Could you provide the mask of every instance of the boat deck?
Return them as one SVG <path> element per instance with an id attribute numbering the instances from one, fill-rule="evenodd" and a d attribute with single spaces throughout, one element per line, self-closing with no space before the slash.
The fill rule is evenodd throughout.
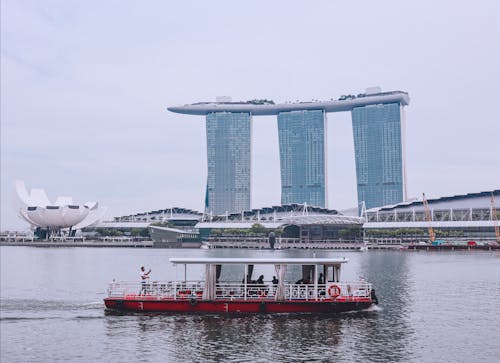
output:
<path id="1" fill-rule="evenodd" d="M 283 291 L 279 294 L 277 285 L 269 284 L 256 284 L 250 283 L 246 285 L 240 282 L 216 283 L 215 300 L 233 301 L 238 300 L 251 300 L 308 301 L 321 301 L 325 300 L 346 301 L 358 301 L 364 298 L 370 299 L 372 289 L 371 284 L 364 282 L 348 282 L 321 284 L 301 284 L 285 283 Z M 178 282 L 154 282 L 146 284 L 122 281 L 111 283 L 108 290 L 108 297 L 117 299 L 134 300 L 189 300 L 193 299 L 204 300 L 204 281 Z"/>

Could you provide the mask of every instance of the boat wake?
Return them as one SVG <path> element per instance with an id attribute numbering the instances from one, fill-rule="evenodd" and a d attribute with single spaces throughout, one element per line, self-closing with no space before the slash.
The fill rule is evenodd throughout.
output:
<path id="1" fill-rule="evenodd" d="M 362 311 L 371 312 L 378 312 L 383 311 L 383 308 L 378 305 L 374 304 L 371 305 L 371 306 L 364 310 Z"/>

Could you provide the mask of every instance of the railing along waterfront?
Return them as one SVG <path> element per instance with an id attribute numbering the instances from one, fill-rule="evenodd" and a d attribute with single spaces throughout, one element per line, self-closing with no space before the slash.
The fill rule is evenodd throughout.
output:
<path id="1" fill-rule="evenodd" d="M 108 296 L 115 298 L 137 298 L 151 300 L 189 300 L 193 299 L 202 300 L 205 282 L 201 281 L 173 282 L 155 282 L 144 284 L 137 282 L 120 281 L 111 283 L 108 288 Z M 372 284 L 362 281 L 348 282 L 321 284 L 304 284 L 284 283 L 284 300 L 317 300 L 339 298 L 346 300 L 356 297 L 371 297 Z M 277 284 L 262 284 L 250 283 L 246 284 L 239 282 L 225 282 L 216 284 L 215 300 L 275 300 L 278 288 Z"/>
<path id="2" fill-rule="evenodd" d="M 360 240 L 348 240 L 344 239 L 334 240 L 311 240 L 295 238 L 287 238 L 277 237 L 274 247 L 276 249 L 359 249 L 364 243 Z M 214 237 L 203 243 L 210 248 L 238 248 L 261 249 L 265 249 L 270 247 L 268 238 L 256 237 Z"/>

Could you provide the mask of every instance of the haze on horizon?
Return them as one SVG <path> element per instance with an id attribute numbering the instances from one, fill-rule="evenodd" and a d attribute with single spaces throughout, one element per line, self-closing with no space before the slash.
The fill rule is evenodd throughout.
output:
<path id="1" fill-rule="evenodd" d="M 425 1 L 413 2 L 389 1 L 366 2 L 314 1 L 195 2 L 71 1 L 25 1 L 5 0 L 1 2 L 1 136 L 1 229 L 25 229 L 29 226 L 17 217 L 14 179 L 23 179 L 29 188 L 45 188 L 52 200 L 59 195 L 72 195 L 76 201 L 94 200 L 108 208 L 108 217 L 178 206 L 203 211 L 206 176 L 205 118 L 166 112 L 166 106 L 213 100 L 218 96 L 230 96 L 235 100 L 270 98 L 276 102 L 336 98 L 343 94 L 357 94 L 374 85 L 383 89 L 408 91 L 412 102 L 406 109 L 406 149 L 409 196 L 438 197 L 500 188 L 499 114 L 496 110 L 500 80 L 500 24 L 500 4 L 496 1 Z M 357 197 L 351 121 L 349 113 L 328 114 L 328 207 L 340 210 L 356 206 Z M 252 207 L 280 204 L 280 182 L 277 125 L 275 117 L 253 117 Z"/>

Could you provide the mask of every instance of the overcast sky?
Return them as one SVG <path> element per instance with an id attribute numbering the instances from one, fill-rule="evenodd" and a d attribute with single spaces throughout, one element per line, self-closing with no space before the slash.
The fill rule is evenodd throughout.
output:
<path id="1" fill-rule="evenodd" d="M 372 86 L 409 92 L 411 100 L 407 113 L 407 150 L 409 196 L 418 197 L 425 191 L 431 198 L 500 188 L 500 123 L 499 102 L 500 74 L 500 1 L 177 1 L 35 1 L 1 0 L 1 229 L 24 229 L 28 225 L 17 217 L 13 180 L 22 178 L 29 188 L 44 187 L 52 200 L 59 195 L 72 195 L 77 202 L 96 201 L 108 208 L 108 217 L 177 206 L 203 211 L 206 178 L 206 142 L 204 117 L 169 113 L 166 106 L 212 100 L 224 94 L 236 100 L 266 98 L 278 101 L 336 98 L 347 93 L 357 94 Z M 352 130 L 349 113 L 328 114 L 328 206 L 338 210 L 357 206 Z M 272 117 L 253 117 L 252 208 L 280 204 L 280 182 L 276 119 Z"/>

